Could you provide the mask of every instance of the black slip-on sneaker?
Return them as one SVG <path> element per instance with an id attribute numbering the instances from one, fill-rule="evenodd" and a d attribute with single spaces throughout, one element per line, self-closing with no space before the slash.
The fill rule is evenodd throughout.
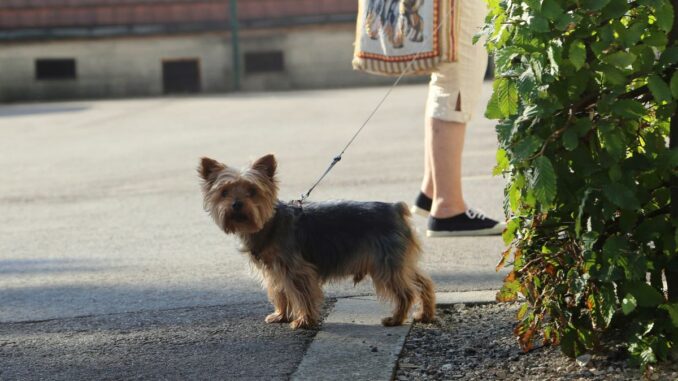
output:
<path id="1" fill-rule="evenodd" d="M 502 233 L 506 227 L 505 223 L 494 220 L 485 216 L 483 212 L 473 209 L 469 209 L 462 214 L 446 218 L 441 218 L 429 217 L 428 224 L 427 237 L 473 236 L 492 235 L 498 235 Z"/>
<path id="2" fill-rule="evenodd" d="M 415 200 L 414 204 L 411 208 L 411 213 L 419 215 L 423 217 L 428 217 L 432 206 L 432 199 L 428 197 L 422 192 L 420 192 Z"/>

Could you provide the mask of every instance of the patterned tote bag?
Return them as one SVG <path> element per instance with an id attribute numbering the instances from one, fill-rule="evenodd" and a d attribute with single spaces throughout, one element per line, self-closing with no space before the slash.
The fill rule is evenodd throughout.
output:
<path id="1" fill-rule="evenodd" d="M 412 61 L 406 75 L 430 74 L 440 63 L 456 61 L 456 41 L 459 31 L 457 3 L 463 0 L 359 0 L 356 38 L 353 65 L 354 69 L 380 75 L 401 75 Z"/>

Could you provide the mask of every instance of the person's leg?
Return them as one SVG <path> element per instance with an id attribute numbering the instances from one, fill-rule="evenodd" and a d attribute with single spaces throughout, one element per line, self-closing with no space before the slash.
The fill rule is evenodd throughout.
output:
<path id="1" fill-rule="evenodd" d="M 430 144 L 431 176 L 434 190 L 432 200 L 431 216 L 438 218 L 445 218 L 457 215 L 465 212 L 467 208 L 464 200 L 462 188 L 462 155 L 464 144 L 466 124 L 441 120 L 434 118 L 427 118 L 427 128 L 430 132 L 432 138 Z"/>
<path id="2" fill-rule="evenodd" d="M 424 130 L 425 128 L 424 145 L 424 173 L 423 177 L 420 191 L 427 197 L 431 199 L 434 197 L 434 186 L 432 174 L 432 160 L 431 149 L 432 143 L 431 120 L 434 119 L 426 116 Z"/>

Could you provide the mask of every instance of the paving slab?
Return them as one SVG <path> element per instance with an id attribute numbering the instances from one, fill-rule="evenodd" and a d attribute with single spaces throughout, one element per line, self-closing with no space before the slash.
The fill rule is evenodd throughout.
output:
<path id="1" fill-rule="evenodd" d="M 410 323 L 397 327 L 385 327 L 381 325 L 381 318 L 390 315 L 389 304 L 380 301 L 374 296 L 361 296 L 339 299 L 312 342 L 297 369 L 292 375 L 291 380 L 326 380 L 330 381 L 355 380 L 387 381 L 392 380 L 400 353 L 410 329 Z M 464 303 L 486 303 L 495 301 L 496 291 L 447 292 L 436 293 L 436 305 Z"/>
<path id="2" fill-rule="evenodd" d="M 381 325 L 381 318 L 390 315 L 389 305 L 377 301 L 358 298 L 347 298 L 338 300 L 334 308 L 324 322 L 320 332 L 316 336 L 291 379 L 312 381 L 319 380 L 359 380 L 384 381 L 392 379 L 395 365 L 410 328 L 409 324 L 397 327 L 385 327 Z"/>

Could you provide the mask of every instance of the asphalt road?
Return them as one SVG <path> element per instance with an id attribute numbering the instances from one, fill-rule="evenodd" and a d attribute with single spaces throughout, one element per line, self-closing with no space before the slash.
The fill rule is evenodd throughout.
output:
<path id="1" fill-rule="evenodd" d="M 383 96 L 387 88 L 367 88 L 194 97 L 14 105 L 0 106 L 0 362 L 4 363 L 0 379 L 25 379 L 25 375 L 50 375 L 62 379 L 85 378 L 97 369 L 111 369 L 110 378 L 135 374 L 147 378 L 200 374 L 200 369 L 215 375 L 285 378 L 298 363 L 309 341 L 308 334 L 287 332 L 286 327 L 267 328 L 261 322 L 266 312 L 265 295 L 233 239 L 220 232 L 203 211 L 196 168 L 200 156 L 209 156 L 239 167 L 266 153 L 277 154 L 282 199 L 298 198 L 317 178 Z M 423 112 L 427 86 L 411 85 L 397 88 L 311 199 L 338 199 L 411 201 L 418 191 L 423 164 Z M 497 289 L 502 277 L 493 270 L 503 246 L 500 237 L 483 238 L 426 239 L 422 267 L 432 275 L 438 291 Z M 501 216 L 503 179 L 491 177 L 496 145 L 493 123 L 480 117 L 480 112 L 469 128 L 464 156 L 464 185 L 467 202 L 497 217 Z M 373 293 L 367 281 L 355 288 L 350 281 L 329 286 L 326 295 L 336 297 Z M 135 336 L 165 337 L 148 344 Z M 131 369 L 147 369 L 141 373 L 123 373 L 127 363 Z M 425 220 L 415 216 L 420 231 L 425 230 Z M 90 353 L 97 361 L 86 362 L 83 353 Z M 490 95 L 490 83 L 484 84 L 485 99 Z M 235 344 L 241 332 L 247 343 Z M 193 373 L 181 373 L 177 369 L 189 367 Z M 172 364 L 160 367 L 155 361 Z"/>

